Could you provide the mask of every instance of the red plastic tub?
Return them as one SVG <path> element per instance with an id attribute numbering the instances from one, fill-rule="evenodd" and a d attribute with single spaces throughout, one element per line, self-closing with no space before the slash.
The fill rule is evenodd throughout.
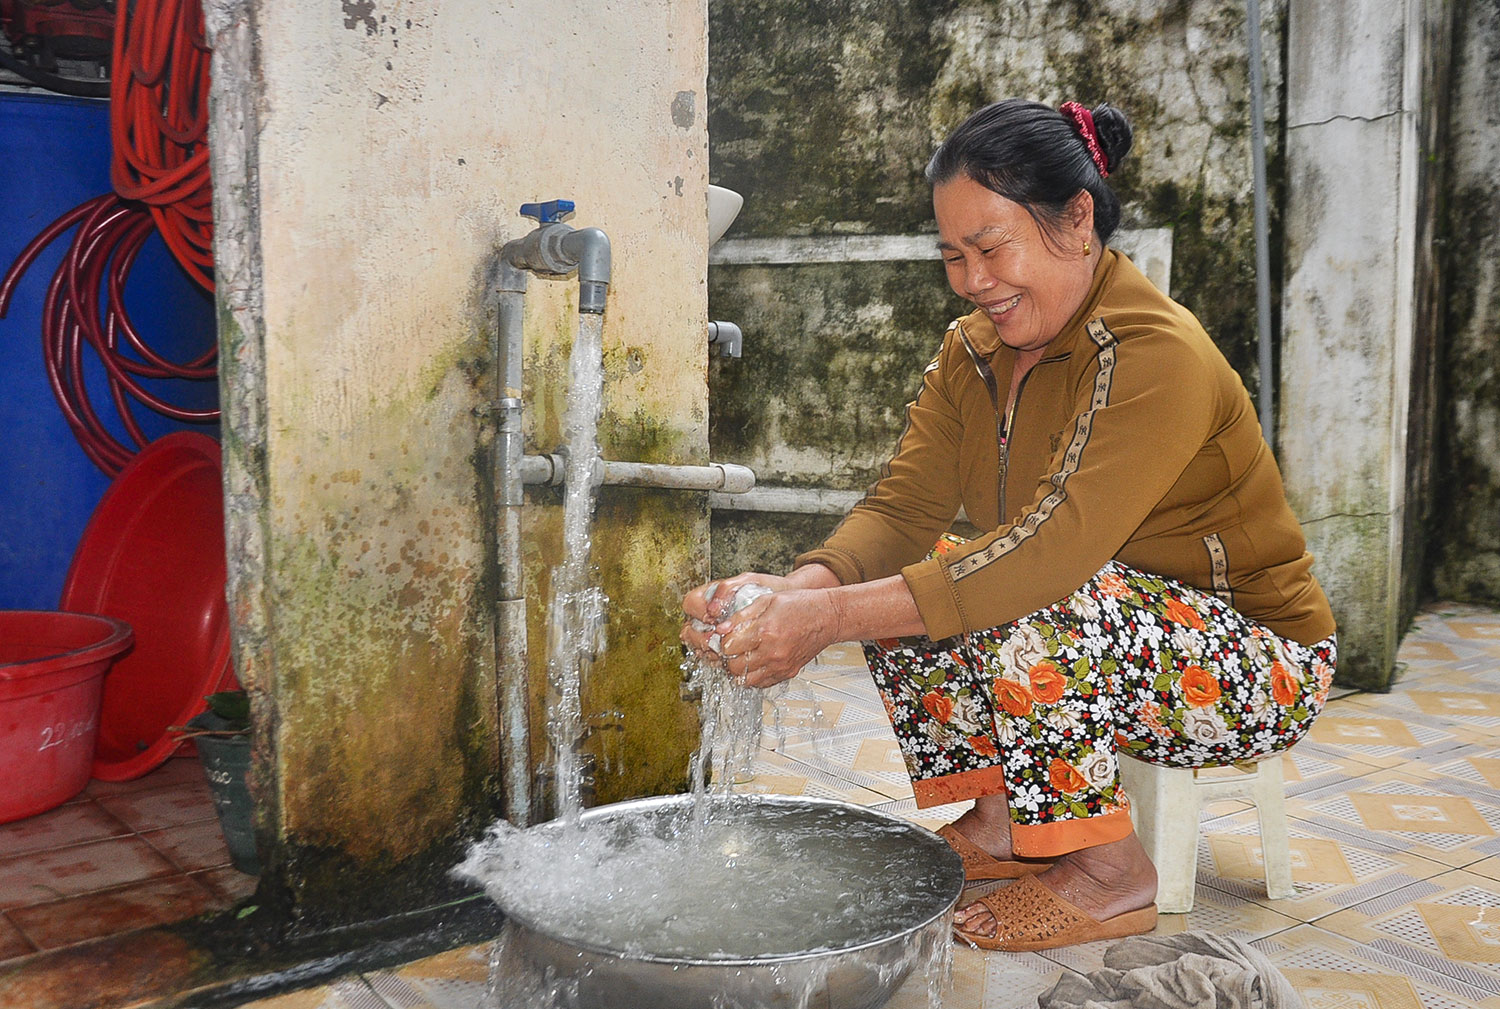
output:
<path id="1" fill-rule="evenodd" d="M 49 810 L 78 794 L 89 781 L 95 748 L 104 677 L 114 659 L 132 645 L 133 632 L 125 622 L 101 616 L 65 612 L 0 611 L 0 769 L 0 824 Z"/>

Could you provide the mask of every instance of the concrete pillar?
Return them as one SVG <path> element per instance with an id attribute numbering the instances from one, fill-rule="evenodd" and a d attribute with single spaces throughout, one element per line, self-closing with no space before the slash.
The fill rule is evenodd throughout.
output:
<path id="1" fill-rule="evenodd" d="M 606 324 L 605 454 L 612 459 L 702 463 L 706 455 L 706 0 L 516 0 L 437 0 L 412 7 L 365 0 L 334 5 L 212 0 L 214 174 L 232 603 L 237 670 L 253 695 L 257 813 L 273 891 L 285 895 L 299 917 L 351 919 L 432 902 L 458 847 L 498 810 L 495 660 L 488 434 L 475 408 L 493 395 L 484 266 L 499 245 L 533 227 L 516 213 L 520 203 L 562 197 L 577 201 L 576 225 L 603 227 L 614 241 L 614 273 Z M 678 694 L 675 598 L 706 571 L 707 510 L 699 495 L 615 490 L 604 494 L 594 548 L 612 604 L 611 647 L 584 713 L 619 708 L 626 717 L 600 797 L 667 791 L 684 780 L 697 720 Z M 527 306 L 527 451 L 555 450 L 576 316 L 577 283 L 536 279 Z M 541 694 L 546 568 L 560 558 L 556 495 L 534 497 L 525 520 L 535 693 Z"/>
<path id="2" fill-rule="evenodd" d="M 1422 393 L 1436 330 L 1430 320 L 1434 299 L 1428 246 L 1434 184 L 1428 161 L 1442 122 L 1447 56 L 1447 0 L 1356 0 L 1342 5 L 1292 0 L 1288 10 L 1285 245 L 1278 454 L 1294 508 L 1301 519 L 1340 627 L 1340 683 L 1387 690 L 1403 623 L 1403 588 L 1420 576 L 1420 552 L 1409 538 L 1420 533 L 1410 520 L 1429 492 L 1411 462 L 1424 459 L 1432 402 Z"/>

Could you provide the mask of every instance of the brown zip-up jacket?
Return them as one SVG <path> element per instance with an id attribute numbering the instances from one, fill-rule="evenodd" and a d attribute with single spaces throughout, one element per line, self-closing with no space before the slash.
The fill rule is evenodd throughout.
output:
<path id="1" fill-rule="evenodd" d="M 1159 292 L 1127 257 L 1106 248 L 1084 303 L 1025 377 L 1006 418 L 1004 407 L 1016 352 L 1003 345 L 982 310 L 953 322 L 907 413 L 907 427 L 881 478 L 821 546 L 796 560 L 827 565 L 844 585 L 902 573 L 932 639 L 1008 623 L 1068 596 L 1111 559 L 1215 593 L 1282 636 L 1310 645 L 1335 632 L 1327 600 L 1313 575 L 1301 528 L 1286 501 L 1281 477 L 1242 382 L 1190 312 Z M 984 536 L 940 557 L 924 559 L 962 506 Z"/>

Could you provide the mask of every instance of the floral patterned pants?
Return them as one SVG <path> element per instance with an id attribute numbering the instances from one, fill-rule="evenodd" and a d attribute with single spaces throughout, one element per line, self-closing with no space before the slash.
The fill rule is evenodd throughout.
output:
<path id="1" fill-rule="evenodd" d="M 864 652 L 901 746 L 919 808 L 1003 793 L 1009 798 L 1013 849 L 1022 856 L 1050 856 L 1126 837 L 1130 831 L 1128 800 L 1119 782 L 1119 754 L 1173 767 L 1201 767 L 1247 761 L 1286 749 L 1303 736 L 1326 701 L 1336 662 L 1335 637 L 1308 646 L 1280 637 L 1212 594 L 1111 561 L 1073 594 L 1014 623 L 939 641 L 922 638 L 866 642 Z"/>

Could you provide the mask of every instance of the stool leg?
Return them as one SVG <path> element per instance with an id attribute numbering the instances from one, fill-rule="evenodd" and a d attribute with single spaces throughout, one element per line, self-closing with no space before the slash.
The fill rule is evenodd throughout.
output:
<path id="1" fill-rule="evenodd" d="M 1158 876 L 1157 907 L 1161 913 L 1186 913 L 1192 909 L 1197 866 L 1198 802 L 1192 770 L 1164 767 L 1122 757 L 1120 761 L 1122 782 L 1132 802 L 1132 818 L 1143 846 L 1155 866 Z"/>
<path id="2" fill-rule="evenodd" d="M 1277 899 L 1295 896 L 1296 892 L 1291 873 L 1288 832 L 1284 799 L 1284 783 L 1281 754 L 1275 754 L 1259 761 L 1252 789 L 1258 817 L 1267 892 L 1268 898 Z"/>

